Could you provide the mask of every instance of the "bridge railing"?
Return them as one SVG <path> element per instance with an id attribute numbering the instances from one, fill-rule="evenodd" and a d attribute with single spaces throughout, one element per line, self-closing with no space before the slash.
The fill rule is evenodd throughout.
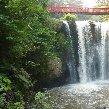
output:
<path id="1" fill-rule="evenodd" d="M 96 13 L 100 14 L 98 13 L 103 14 L 105 14 L 103 13 L 109 14 L 109 8 L 95 8 L 81 7 L 77 7 L 69 5 L 52 5 L 48 6 L 48 11 L 52 13 L 94 13 L 92 14 Z"/>

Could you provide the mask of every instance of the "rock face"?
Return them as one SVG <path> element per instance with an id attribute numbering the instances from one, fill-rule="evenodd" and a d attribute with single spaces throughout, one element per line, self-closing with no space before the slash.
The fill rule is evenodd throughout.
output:
<path id="1" fill-rule="evenodd" d="M 60 58 L 54 58 L 54 59 L 49 61 L 50 72 L 51 71 L 52 72 L 51 75 L 48 76 L 52 79 L 57 78 L 61 76 L 62 76 L 62 60 L 61 62 Z"/>

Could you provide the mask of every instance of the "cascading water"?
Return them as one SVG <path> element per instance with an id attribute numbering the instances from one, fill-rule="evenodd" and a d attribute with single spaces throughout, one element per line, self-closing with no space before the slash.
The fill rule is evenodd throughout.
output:
<path id="1" fill-rule="evenodd" d="M 104 79 L 109 79 L 109 67 L 108 69 L 109 65 L 109 43 L 108 45 L 109 38 L 108 40 L 109 36 L 109 22 L 103 22 L 101 25 L 101 36 L 102 34 L 101 43 L 101 70 L 100 68 L 101 74 L 101 79 L 106 80 Z"/>
<path id="2" fill-rule="evenodd" d="M 105 22 L 101 23 L 100 22 L 94 23 L 90 23 L 87 21 L 76 21 L 76 26 L 78 34 L 78 49 L 79 61 L 79 65 L 78 69 L 80 80 L 81 83 L 85 83 L 89 81 L 102 80 L 104 80 L 109 79 L 109 73 L 108 75 L 109 69 L 109 43 L 108 45 L 109 38 L 108 40 L 109 32 L 109 23 Z M 67 65 L 70 73 L 71 81 L 73 82 L 77 82 L 77 73 L 75 69 L 77 68 L 75 68 L 74 49 L 72 39 L 72 37 L 70 33 L 71 31 L 69 25 L 67 21 L 63 21 L 63 23 L 64 23 L 67 35 L 67 39 L 69 43 L 68 51 L 67 56 Z"/>
<path id="3" fill-rule="evenodd" d="M 78 32 L 78 36 L 79 52 L 78 50 L 79 58 L 79 66 L 80 82 L 84 83 L 90 81 L 98 80 L 100 79 L 104 80 L 109 79 L 109 73 L 108 75 L 109 69 L 109 48 L 108 44 L 109 30 L 109 23 L 105 22 L 101 23 L 98 23 L 92 24 L 92 26 L 86 21 L 77 21 L 76 23 Z"/>
<path id="4" fill-rule="evenodd" d="M 85 51 L 85 43 L 84 39 L 85 41 L 83 33 L 83 27 L 85 27 L 86 23 L 86 22 L 83 23 L 82 21 L 81 24 L 82 22 L 81 26 L 79 22 L 77 22 L 78 31 L 79 37 L 79 47 L 80 45 L 79 50 L 79 52 L 80 56 L 79 54 L 80 61 L 80 65 L 79 72 L 83 72 L 80 74 L 81 81 L 87 81 L 87 77 L 86 64 L 86 59 L 85 56 L 86 58 L 85 54 L 86 56 Z M 79 25 L 80 25 L 80 26 L 79 27 Z M 83 77 L 83 78 L 82 79 L 82 77 Z"/>
<path id="5" fill-rule="evenodd" d="M 76 43 L 79 45 L 74 48 L 78 50 L 79 59 L 79 67 L 77 64 L 79 74 L 80 82 L 85 84 L 69 84 L 61 87 L 57 87 L 50 90 L 50 93 L 53 99 L 51 99 L 51 100 L 53 104 L 53 109 L 109 109 L 109 22 L 105 22 L 101 23 L 100 22 L 96 23 L 90 23 L 87 21 L 77 21 L 76 24 L 77 31 L 78 33 L 77 38 L 78 36 L 78 40 Z M 67 63 L 69 70 L 71 78 L 72 78 L 71 81 L 77 80 L 77 75 L 75 63 L 75 59 L 74 52 L 75 54 L 73 43 L 72 37 L 75 35 L 70 33 L 72 32 L 70 25 L 69 27 L 69 23 L 65 21 L 63 21 L 63 22 L 65 26 L 67 39 L 69 43 L 68 49 L 67 52 Z"/>
<path id="6" fill-rule="evenodd" d="M 70 31 L 69 25 L 67 21 L 63 21 L 63 23 L 65 26 L 66 31 L 67 35 L 67 39 L 69 46 L 68 45 L 67 56 L 67 65 L 69 70 L 70 76 L 70 81 L 75 82 L 76 82 L 76 74 L 74 62 L 74 58 L 73 53 L 74 55 L 73 50 L 73 44 L 71 36 Z"/>

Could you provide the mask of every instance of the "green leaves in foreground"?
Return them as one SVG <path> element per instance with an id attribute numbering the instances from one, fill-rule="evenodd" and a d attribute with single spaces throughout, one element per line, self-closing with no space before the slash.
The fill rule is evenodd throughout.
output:
<path id="1" fill-rule="evenodd" d="M 0 77 L 0 92 L 3 91 L 7 92 L 7 91 L 11 90 L 11 82 L 9 78 L 3 75 L 1 76 Z"/>
<path id="2" fill-rule="evenodd" d="M 35 108 L 38 109 L 54 109 L 50 106 L 49 102 L 50 104 L 49 100 L 49 96 L 45 96 L 45 94 L 40 92 L 38 92 L 37 94 L 36 92 L 35 99 Z"/>
<path id="3" fill-rule="evenodd" d="M 0 78 L 0 95 L 1 93 L 0 98 L 0 109 L 24 109 L 24 104 L 25 104 L 22 99 L 21 95 L 18 95 L 18 91 L 16 92 L 13 91 L 12 84 L 11 80 L 5 75 L 1 75 Z"/>

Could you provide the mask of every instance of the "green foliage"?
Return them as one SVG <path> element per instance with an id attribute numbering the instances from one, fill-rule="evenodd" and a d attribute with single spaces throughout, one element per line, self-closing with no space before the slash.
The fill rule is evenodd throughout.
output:
<path id="1" fill-rule="evenodd" d="M 63 52 L 67 46 L 67 42 L 64 34 L 62 34 L 62 28 L 63 24 L 62 21 L 58 20 L 60 19 L 50 18 L 48 22 L 49 22 L 48 25 L 51 29 L 55 31 L 55 35 L 54 44 L 54 52 L 55 56 L 61 57 Z M 55 58 L 54 56 L 53 59 Z"/>
<path id="2" fill-rule="evenodd" d="M 24 109 L 24 103 L 20 102 L 16 102 L 14 103 L 9 103 L 7 106 L 8 109 Z"/>
<path id="3" fill-rule="evenodd" d="M 12 68 L 17 81 L 15 82 L 21 86 L 17 88 L 19 88 L 25 91 L 26 90 L 30 88 L 30 86 L 31 88 L 33 84 L 32 83 L 31 77 L 30 76 L 23 68 L 17 69 L 14 67 Z M 23 89 L 25 86 L 25 90 Z M 23 86 L 23 87 L 22 88 L 22 86 Z"/>
<path id="4" fill-rule="evenodd" d="M 37 101 L 39 101 L 45 97 L 44 93 L 38 92 L 37 94 L 36 92 L 35 99 Z"/>
<path id="5" fill-rule="evenodd" d="M 44 93 L 38 92 L 37 94 L 36 92 L 35 99 L 35 108 L 38 109 L 54 109 L 50 106 L 49 101 L 49 97 L 51 96 L 47 97 L 46 97 Z"/>
<path id="6" fill-rule="evenodd" d="M 109 1 L 107 0 L 103 1 L 105 0 L 98 0 L 97 5 L 100 7 L 107 7 L 107 9 L 109 5 Z"/>
<path id="7" fill-rule="evenodd" d="M 59 32 L 62 26 L 62 21 L 61 23 L 59 19 L 51 18 L 50 18 L 48 22 L 49 27 L 51 27 L 51 29 L 57 32 Z"/>
<path id="8" fill-rule="evenodd" d="M 11 82 L 9 78 L 4 75 L 0 76 L 0 91 L 5 91 L 6 92 L 10 90 L 11 90 Z"/>
<path id="9" fill-rule="evenodd" d="M 0 61 L 1 65 L 4 66 L 4 70 L 6 71 L 7 70 L 12 70 L 13 74 L 14 72 L 14 77 L 18 79 L 16 80 L 22 81 L 24 87 L 27 87 L 31 85 L 31 79 L 30 81 L 28 80 L 32 77 L 27 77 L 27 75 L 32 74 L 33 69 L 35 71 L 34 73 L 37 77 L 37 74 L 42 75 L 48 72 L 49 72 L 47 68 L 48 68 L 47 63 L 50 57 L 53 56 L 54 52 L 54 45 L 56 40 L 55 39 L 56 33 L 53 31 L 51 29 L 48 25 L 48 17 L 49 19 L 48 13 L 46 8 L 47 4 L 47 1 L 31 0 L 6 0 L 6 2 L 5 2 L 2 0 L 1 0 L 2 6 L 5 8 L 3 8 L 6 12 L 3 13 L 0 18 L 0 31 L 1 35 L 0 46 Z M 35 56 L 33 55 L 37 54 L 37 60 L 33 59 L 32 55 Z M 5 66 L 8 62 L 8 66 L 7 69 L 6 68 Z M 12 66 L 16 69 L 11 69 L 10 66 Z M 22 68 L 25 71 L 21 71 Z M 19 86 L 21 82 L 18 84 L 18 81 L 17 83 Z M 34 66 L 33 64 L 34 62 Z"/>
<path id="10" fill-rule="evenodd" d="M 103 1 L 105 0 L 97 0 L 99 1 L 97 5 L 97 7 L 106 8 L 108 8 L 109 6 L 109 1 L 107 0 Z M 100 21 L 104 22 L 108 22 L 109 20 L 109 15 L 99 15 L 99 17 Z"/>
<path id="11" fill-rule="evenodd" d="M 64 51 L 67 47 L 68 44 L 66 39 L 65 38 L 64 34 L 60 33 L 57 34 L 57 39 L 55 40 L 57 40 L 55 44 L 55 49 L 57 53 L 57 56 L 61 58 L 61 56 L 62 56 Z"/>
<path id="12" fill-rule="evenodd" d="M 99 20 L 103 22 L 108 22 L 109 20 L 109 15 L 103 15 L 98 17 L 101 19 Z"/>
<path id="13" fill-rule="evenodd" d="M 65 45 L 64 41 L 64 36 L 61 34 L 57 34 L 58 32 L 57 30 L 61 28 L 62 22 L 61 24 L 57 21 L 50 18 L 47 9 L 47 1 L 49 0 L 0 0 L 0 72 L 2 72 L 3 76 L 0 76 L 0 91 L 2 92 L 0 104 L 3 106 L 6 104 L 6 107 L 8 107 L 8 109 L 23 109 L 24 107 L 24 98 L 25 98 L 28 91 L 31 90 L 34 84 L 33 83 L 37 82 L 39 83 L 48 79 L 50 73 L 49 64 L 48 65 L 49 60 L 61 54 L 57 52 L 57 47 L 60 51 L 64 49 Z M 4 94 L 6 95 L 11 91 L 15 94 L 14 99 L 12 102 L 8 101 L 6 101 Z M 48 105 L 43 105 L 47 108 Z"/>
<path id="14" fill-rule="evenodd" d="M 5 104 L 6 100 L 4 96 L 0 95 L 0 108 Z"/>
<path id="15" fill-rule="evenodd" d="M 11 84 L 12 83 L 10 79 L 5 75 L 1 75 L 0 78 L 0 94 L 1 92 L 0 99 L 0 109 L 2 108 L 13 109 L 24 109 L 24 104 L 23 100 L 21 96 L 21 93 L 17 92 L 19 91 L 15 92 L 12 91 L 13 88 Z M 15 93 L 15 95 L 13 94 Z"/>
<path id="16" fill-rule="evenodd" d="M 6 97 L 5 97 L 7 92 L 11 90 L 11 82 L 9 78 L 5 75 L 1 75 L 0 78 L 0 93 L 2 93 L 0 96 L 0 108 L 1 108 L 5 105 L 6 101 Z"/>
<path id="17" fill-rule="evenodd" d="M 62 17 L 63 20 L 72 21 L 74 22 L 77 18 L 76 15 L 75 15 L 68 13 L 69 14 L 64 14 Z"/>

